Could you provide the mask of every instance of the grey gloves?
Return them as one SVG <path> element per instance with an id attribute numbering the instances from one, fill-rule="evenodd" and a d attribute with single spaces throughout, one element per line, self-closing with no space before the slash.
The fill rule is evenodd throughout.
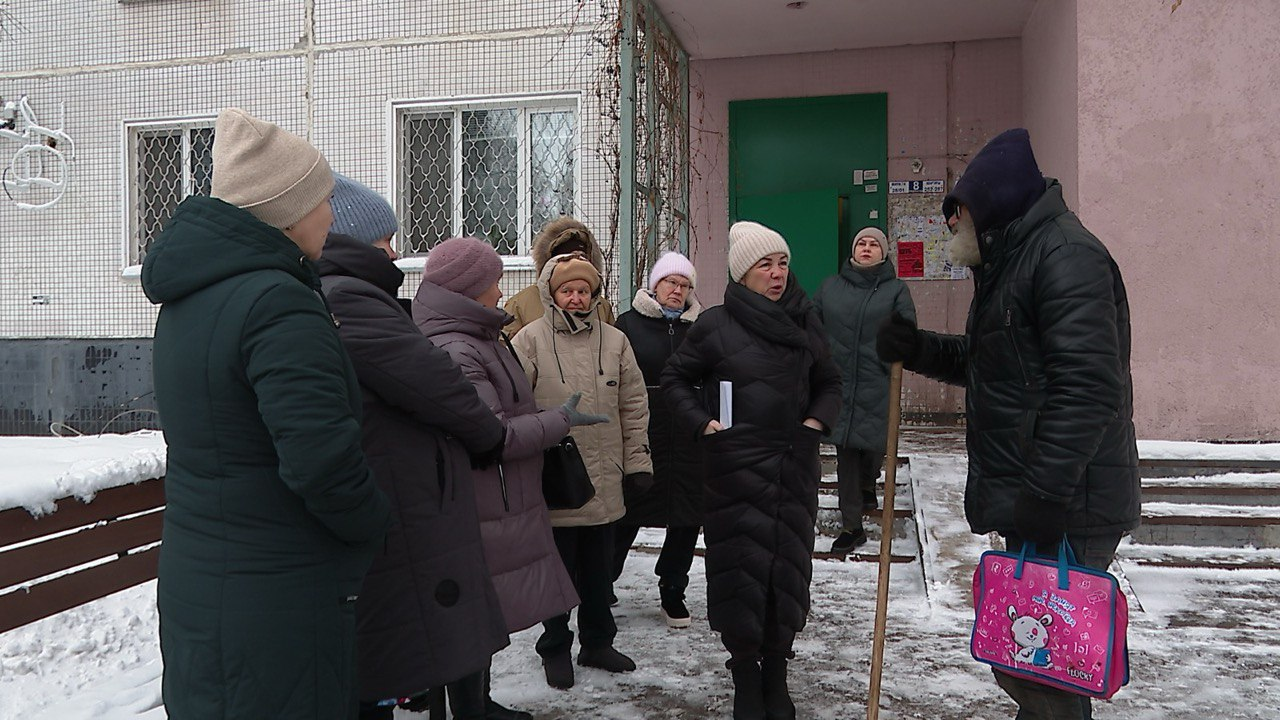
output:
<path id="1" fill-rule="evenodd" d="M 562 404 L 561 409 L 566 415 L 571 427 L 591 425 L 608 422 L 610 417 L 603 415 L 582 413 L 576 409 L 582 395 L 582 392 L 577 392 Z"/>

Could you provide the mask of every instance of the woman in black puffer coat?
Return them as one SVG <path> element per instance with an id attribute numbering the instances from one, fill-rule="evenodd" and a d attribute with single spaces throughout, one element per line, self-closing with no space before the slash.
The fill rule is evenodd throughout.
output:
<path id="1" fill-rule="evenodd" d="M 637 291 L 630 310 L 620 315 L 615 326 L 629 338 L 646 384 L 650 413 L 648 439 L 654 468 L 652 489 L 624 483 L 626 515 L 616 523 L 613 576 L 615 583 L 622 574 L 629 550 L 642 527 L 666 528 L 662 549 L 656 564 L 662 612 L 668 627 L 681 628 L 691 625 L 691 616 L 684 601 L 702 518 L 702 470 L 700 453 L 691 435 L 679 432 L 660 389 L 661 375 L 667 361 L 683 341 L 702 308 L 692 296 L 697 274 L 689 259 L 676 251 L 661 255 L 650 273 L 648 287 Z"/>
<path id="2" fill-rule="evenodd" d="M 672 412 L 686 431 L 700 437 L 707 460 L 704 495 L 708 618 L 729 652 L 735 689 L 734 719 L 796 718 L 796 711 L 785 684 L 795 633 L 804 627 L 808 612 L 820 463 L 817 446 L 838 415 L 841 399 L 840 373 L 831 359 L 824 331 L 808 298 L 788 268 L 791 251 L 780 234 L 756 223 L 738 222 L 730 230 L 730 278 L 723 305 L 704 312 L 662 373 L 663 390 Z M 718 418 L 718 390 L 722 381 L 732 382 L 732 425 Z"/>

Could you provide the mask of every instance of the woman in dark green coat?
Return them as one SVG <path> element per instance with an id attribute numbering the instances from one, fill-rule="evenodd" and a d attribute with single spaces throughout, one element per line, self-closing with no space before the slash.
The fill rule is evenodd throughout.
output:
<path id="1" fill-rule="evenodd" d="M 831 553 L 843 555 L 868 541 L 861 519 L 864 509 L 873 511 L 877 508 L 876 485 L 883 464 L 887 435 L 888 369 L 875 352 L 875 335 L 882 322 L 894 311 L 915 321 L 914 305 L 907 284 L 897 278 L 884 231 L 869 226 L 856 233 L 849 262 L 842 266 L 838 275 L 825 279 L 814 299 L 829 338 L 832 355 L 841 372 L 843 384 L 841 413 L 827 440 L 836 446 L 839 502 L 843 530 L 831 546 Z"/>
<path id="2" fill-rule="evenodd" d="M 154 334 L 154 386 L 168 447 L 165 512 L 157 591 L 164 672 L 162 694 L 168 716 L 174 720 L 275 719 L 349 719 L 355 717 L 354 606 L 361 582 L 388 525 L 390 505 L 375 485 L 361 449 L 360 389 L 319 290 L 315 267 L 332 217 L 328 201 L 334 179 L 322 155 L 302 139 L 235 108 L 222 111 L 215 128 L 212 198 L 191 197 L 181 204 L 144 260 L 141 283 L 150 301 L 163 304 Z"/>

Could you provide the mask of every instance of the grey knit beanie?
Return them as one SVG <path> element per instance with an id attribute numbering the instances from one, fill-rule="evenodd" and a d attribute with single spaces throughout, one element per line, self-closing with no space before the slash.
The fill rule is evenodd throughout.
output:
<path id="1" fill-rule="evenodd" d="M 386 238 L 398 232 L 399 226 L 394 210 L 385 199 L 370 188 L 359 182 L 335 172 L 334 176 L 335 182 L 331 203 L 334 218 L 329 233 L 349 236 L 363 243 L 372 245 L 376 241 Z"/>

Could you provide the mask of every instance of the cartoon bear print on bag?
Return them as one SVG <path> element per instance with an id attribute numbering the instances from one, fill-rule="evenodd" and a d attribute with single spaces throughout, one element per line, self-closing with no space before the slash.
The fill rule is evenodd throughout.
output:
<path id="1" fill-rule="evenodd" d="M 1046 613 L 1038 618 L 1028 615 L 1019 616 L 1014 606 L 1010 605 L 1006 611 L 1011 622 L 1011 635 L 1019 649 L 1011 654 L 1015 663 L 1019 662 L 1043 668 L 1051 667 L 1049 651 L 1046 646 L 1048 642 L 1048 628 L 1053 622 L 1052 614 Z"/>

